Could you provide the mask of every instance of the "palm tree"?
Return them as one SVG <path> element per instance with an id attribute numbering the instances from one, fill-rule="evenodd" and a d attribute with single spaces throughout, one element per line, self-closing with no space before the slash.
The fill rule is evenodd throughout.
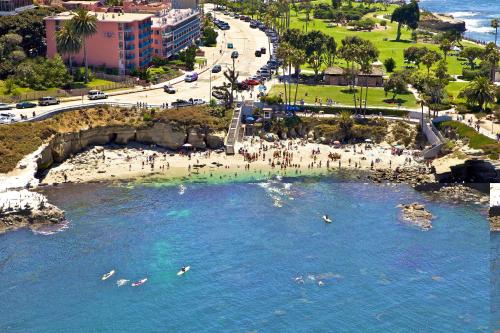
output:
<path id="1" fill-rule="evenodd" d="M 86 44 L 86 39 L 91 36 L 97 33 L 97 17 L 92 15 L 85 9 L 79 7 L 75 12 L 75 14 L 71 20 L 73 26 L 76 34 L 78 36 L 82 39 L 85 67 L 85 83 L 88 83 L 88 66 Z"/>
<path id="2" fill-rule="evenodd" d="M 491 20 L 491 27 L 495 29 L 495 45 L 497 45 L 497 43 L 498 29 L 500 25 L 500 20 L 498 18 Z"/>
<path id="3" fill-rule="evenodd" d="M 292 66 L 293 66 L 297 75 L 296 82 L 294 98 L 294 105 L 296 104 L 297 96 L 299 81 L 300 67 L 305 63 L 306 55 L 304 50 L 298 49 L 293 49 L 291 59 Z"/>
<path id="4" fill-rule="evenodd" d="M 82 45 L 82 40 L 77 34 L 71 22 L 72 21 L 66 21 L 56 35 L 57 50 L 62 54 L 67 54 L 69 59 L 69 68 L 71 74 L 72 72 L 72 55 L 76 54 L 81 51 Z"/>
<path id="5" fill-rule="evenodd" d="M 285 101 L 285 106 L 289 104 L 288 103 L 289 98 L 288 98 L 286 81 L 285 77 L 287 68 L 291 68 L 291 61 L 292 47 L 289 43 L 285 42 L 284 42 L 279 45 L 277 52 L 277 57 L 284 63 L 282 64 L 283 74 L 284 93 Z"/>
<path id="6" fill-rule="evenodd" d="M 450 52 L 452 48 L 452 44 L 449 40 L 445 38 L 440 43 L 439 49 L 443 52 L 444 56 L 444 60 L 446 61 L 448 53 Z"/>
<path id="7" fill-rule="evenodd" d="M 477 104 L 482 111 L 484 106 L 489 103 L 493 103 L 495 99 L 495 86 L 491 83 L 489 79 L 485 77 L 478 77 L 471 82 L 461 93 L 461 96 L 465 97 L 469 104 Z"/>

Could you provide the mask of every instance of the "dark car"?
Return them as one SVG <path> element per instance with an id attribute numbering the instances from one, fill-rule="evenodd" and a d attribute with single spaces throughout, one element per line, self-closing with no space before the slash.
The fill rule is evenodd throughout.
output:
<path id="1" fill-rule="evenodd" d="M 174 94 L 176 93 L 176 89 L 171 85 L 164 85 L 164 91 L 169 94 Z"/>
<path id="2" fill-rule="evenodd" d="M 213 97 L 217 99 L 224 99 L 225 97 L 223 92 L 219 91 L 213 91 L 212 94 Z"/>
<path id="3" fill-rule="evenodd" d="M 267 52 L 265 47 L 262 47 L 260 50 L 261 54 L 266 54 L 266 52 Z"/>
<path id="4" fill-rule="evenodd" d="M 177 108 L 190 106 L 194 105 L 190 102 L 185 100 L 179 99 L 177 99 L 177 100 L 171 103 L 171 106 L 175 108 Z"/>
<path id="5" fill-rule="evenodd" d="M 249 90 L 249 85 L 244 81 L 240 82 L 238 82 L 237 85 L 237 90 L 240 91 L 245 90 Z"/>
<path id="6" fill-rule="evenodd" d="M 26 101 L 24 101 L 16 104 L 16 108 L 21 109 L 29 108 L 33 108 L 37 106 L 37 104 L 32 102 Z"/>
<path id="7" fill-rule="evenodd" d="M 239 54 L 238 55 L 238 51 L 233 51 L 231 54 L 231 58 L 234 59 L 238 58 Z"/>
<path id="8" fill-rule="evenodd" d="M 221 72 L 222 68 L 221 69 L 221 65 L 217 64 L 215 65 L 214 65 L 212 69 L 212 73 L 217 73 Z"/>
<path id="9" fill-rule="evenodd" d="M 261 51 L 260 50 L 256 50 L 255 52 L 255 56 L 257 57 L 261 57 Z"/>

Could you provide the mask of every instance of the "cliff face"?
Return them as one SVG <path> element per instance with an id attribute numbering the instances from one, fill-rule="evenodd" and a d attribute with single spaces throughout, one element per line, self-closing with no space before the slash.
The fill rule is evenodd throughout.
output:
<path id="1" fill-rule="evenodd" d="M 159 146 L 174 150 L 179 149 L 183 144 L 188 143 L 192 144 L 194 148 L 201 149 L 207 148 L 216 149 L 223 147 L 224 133 L 207 133 L 207 131 L 200 128 L 191 128 L 185 129 L 168 124 L 157 122 L 151 126 L 138 128 L 131 126 L 112 126 L 93 128 L 72 133 L 56 134 L 41 152 L 37 160 L 38 170 L 48 169 L 54 163 L 58 163 L 62 162 L 73 154 L 77 153 L 87 147 L 95 145 L 103 145 L 111 143 L 126 144 L 132 141 L 148 144 L 155 144 Z"/>
<path id="2" fill-rule="evenodd" d="M 419 28 L 432 31 L 441 32 L 452 30 L 455 30 L 459 32 L 465 32 L 466 30 L 465 21 L 457 20 L 452 17 L 438 14 L 425 12 L 425 14 L 421 16 L 421 19 L 419 23 Z"/>

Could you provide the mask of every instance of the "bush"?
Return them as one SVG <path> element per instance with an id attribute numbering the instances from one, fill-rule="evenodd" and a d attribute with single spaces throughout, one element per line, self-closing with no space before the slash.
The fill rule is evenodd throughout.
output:
<path id="1" fill-rule="evenodd" d="M 355 30 L 365 30 L 369 31 L 373 30 L 375 26 L 375 22 L 373 20 L 369 19 L 360 19 L 362 20 L 355 21 L 350 23 L 350 25 L 354 27 Z"/>
<path id="2" fill-rule="evenodd" d="M 481 76 L 482 77 L 489 77 L 490 73 L 488 68 L 481 68 L 473 70 L 467 68 L 463 68 L 462 73 L 462 77 L 464 80 L 471 81 Z"/>
<path id="3" fill-rule="evenodd" d="M 203 42 L 205 46 L 215 46 L 217 41 L 218 33 L 210 26 L 208 26 L 204 28 L 203 33 Z"/>
<path id="4" fill-rule="evenodd" d="M 386 70 L 386 71 L 390 73 L 393 72 L 396 66 L 396 63 L 394 59 L 392 58 L 387 58 L 384 62 L 384 66 Z"/>
<path id="5" fill-rule="evenodd" d="M 387 26 L 387 21 L 386 20 L 382 20 L 379 22 L 380 26 L 385 27 Z"/>
<path id="6" fill-rule="evenodd" d="M 260 98 L 261 102 L 271 105 L 282 104 L 283 102 L 283 98 L 277 95 L 265 95 L 267 96 L 263 96 Z"/>

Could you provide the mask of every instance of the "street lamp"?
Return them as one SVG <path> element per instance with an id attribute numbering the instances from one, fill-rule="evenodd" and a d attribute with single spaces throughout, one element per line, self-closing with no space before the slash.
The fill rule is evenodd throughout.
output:
<path id="1" fill-rule="evenodd" d="M 421 129 L 423 132 L 424 120 L 424 104 L 425 104 L 423 99 L 420 100 L 421 108 Z"/>

